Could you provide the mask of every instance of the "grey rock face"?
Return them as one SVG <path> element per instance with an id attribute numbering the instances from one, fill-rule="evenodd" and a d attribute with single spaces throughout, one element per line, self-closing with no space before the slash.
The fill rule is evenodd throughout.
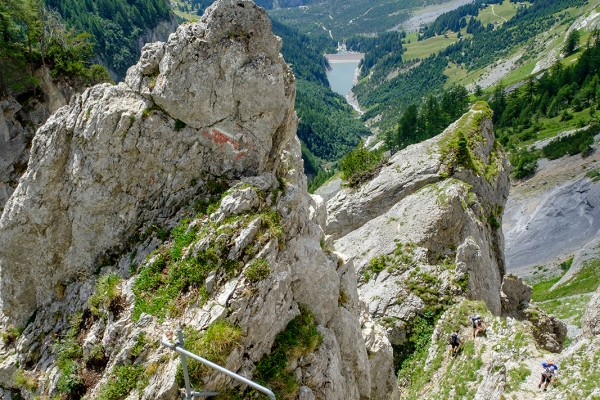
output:
<path id="1" fill-rule="evenodd" d="M 593 296 L 589 303 L 583 318 L 582 321 L 582 334 L 586 336 L 600 335 L 600 287 Z"/>
<path id="2" fill-rule="evenodd" d="M 514 313 L 518 310 L 520 305 L 528 303 L 531 299 L 533 288 L 525 283 L 523 281 L 520 277 L 512 274 L 508 274 L 504 276 L 502 284 L 502 310 L 503 314 L 510 314 Z"/>
<path id="3" fill-rule="evenodd" d="M 275 170 L 279 161 L 278 155 L 293 136 L 297 121 L 293 111 L 295 91 L 293 75 L 279 54 L 280 40 L 272 34 L 266 13 L 249 2 L 242 1 L 214 8 L 199 23 L 181 26 L 168 42 L 145 47 L 140 62 L 128 71 L 127 84 L 96 86 L 73 98 L 70 104 L 53 115 L 39 131 L 34 139 L 28 169 L 7 205 L 0 221 L 0 251 L 2 312 L 13 322 L 21 324 L 36 307 L 52 300 L 55 285 L 94 270 L 98 260 L 133 233 L 134 228 L 145 221 L 171 215 L 201 187 L 211 176 L 257 175 L 267 170 Z M 31 275 L 47 278 L 35 284 L 27 276 Z M 22 248 L 31 249 L 23 255 Z"/>
<path id="4" fill-rule="evenodd" d="M 359 283 L 359 290 L 373 318 L 386 318 L 387 335 L 393 344 L 402 345 L 406 335 L 403 321 L 409 320 L 464 290 L 469 298 L 483 301 L 495 315 L 501 314 L 501 287 L 504 270 L 503 252 L 504 244 L 500 226 L 502 210 L 509 191 L 508 162 L 501 148 L 495 144 L 489 110 L 486 105 L 478 104 L 458 121 L 451 125 L 439 136 L 407 148 L 395 154 L 373 180 L 356 189 L 345 188 L 329 201 L 326 233 L 336 238 L 335 249 L 354 258 L 357 271 L 362 278 Z M 462 131 L 468 143 L 471 165 L 458 163 L 455 158 L 458 151 L 454 144 Z"/>
<path id="5" fill-rule="evenodd" d="M 0 100 L 0 109 L 1 113 L 0 118 L 0 210 L 3 210 L 4 206 L 13 192 L 17 182 L 27 165 L 28 154 L 26 137 L 28 133 L 21 125 L 15 117 L 15 115 L 21 108 L 20 104 L 12 97 L 8 97 Z"/>
<path id="6" fill-rule="evenodd" d="M 553 189 L 539 194 L 529 199 L 512 199 L 505 214 L 506 246 L 507 244 L 506 259 L 508 268 L 517 268 L 548 263 L 554 261 L 556 257 L 578 251 L 597 236 L 600 226 L 600 219 L 597 214 L 600 207 L 600 184 L 585 177 L 576 181 L 570 181 L 560 185 Z M 565 229 L 565 227 L 577 227 L 574 229 Z"/>

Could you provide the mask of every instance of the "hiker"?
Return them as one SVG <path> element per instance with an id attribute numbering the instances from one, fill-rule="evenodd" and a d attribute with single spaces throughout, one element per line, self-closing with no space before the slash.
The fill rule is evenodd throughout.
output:
<path id="1" fill-rule="evenodd" d="M 485 332 L 486 328 L 484 323 L 479 315 L 476 315 L 472 317 L 471 318 L 473 326 L 473 332 L 472 336 L 474 341 L 478 333 L 482 333 Z"/>
<path id="2" fill-rule="evenodd" d="M 459 346 L 464 342 L 461 339 L 459 334 L 459 330 L 458 329 L 450 335 L 450 338 L 449 343 L 452 347 L 452 357 L 455 357 L 458 351 Z"/>
<path id="3" fill-rule="evenodd" d="M 546 391 L 548 386 L 551 381 L 554 383 L 558 380 L 558 366 L 551 362 L 543 362 L 542 364 L 543 370 L 541 376 L 541 380 L 538 386 L 539 389 L 545 383 L 543 391 Z"/>

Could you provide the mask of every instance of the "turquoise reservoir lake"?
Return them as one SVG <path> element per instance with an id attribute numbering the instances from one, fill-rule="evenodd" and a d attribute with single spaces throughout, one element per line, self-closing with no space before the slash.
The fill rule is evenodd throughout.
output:
<path id="1" fill-rule="evenodd" d="M 326 73 L 332 90 L 340 94 L 345 97 L 347 93 L 351 91 L 353 84 L 354 75 L 359 63 L 358 61 L 351 62 L 330 62 L 332 70 Z"/>

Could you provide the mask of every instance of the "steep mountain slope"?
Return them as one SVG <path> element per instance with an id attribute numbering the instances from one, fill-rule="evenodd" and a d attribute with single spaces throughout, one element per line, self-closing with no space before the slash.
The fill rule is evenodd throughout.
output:
<path id="1" fill-rule="evenodd" d="M 569 255 L 581 249 L 598 234 L 600 227 L 600 220 L 597 213 L 600 208 L 600 184 L 585 174 L 594 170 L 600 156 L 596 150 L 588 158 L 578 155 L 550 161 L 544 160 L 540 163 L 537 173 L 531 179 L 515 182 L 511 189 L 511 194 L 505 210 L 503 228 L 506 239 L 506 261 L 508 269 L 544 265 L 559 259 L 563 260 Z"/>
<path id="2" fill-rule="evenodd" d="M 531 302 L 532 289 L 514 275 L 505 275 L 503 234 L 501 228 L 502 212 L 509 190 L 508 162 L 502 149 L 494 140 L 490 108 L 484 103 L 477 103 L 471 110 L 437 137 L 409 147 L 396 153 L 373 179 L 357 188 L 344 188 L 328 203 L 327 232 L 336 250 L 353 257 L 359 276 L 359 293 L 373 319 L 384 328 L 394 349 L 394 359 L 403 398 L 426 399 L 500 399 L 518 389 L 525 370 L 532 370 L 552 352 L 559 353 L 567 336 L 566 325 Z M 458 327 L 466 343 L 457 359 L 451 358 L 446 349 L 449 334 Z M 488 325 L 487 336 L 471 341 L 470 315 L 481 314 Z M 532 393 L 523 390 L 521 399 L 531 398 Z M 573 368 L 573 380 L 581 368 L 579 364 Z"/>
<path id="3" fill-rule="evenodd" d="M 325 34 L 339 41 L 354 34 L 371 34 L 391 29 L 409 19 L 411 11 L 417 8 L 433 4 L 444 3 L 448 0 L 377 0 L 367 3 L 357 0 L 317 0 L 309 2 L 304 6 L 296 8 L 283 8 L 270 11 L 270 15 L 299 29 L 303 32 L 320 35 Z"/>
<path id="4" fill-rule="evenodd" d="M 508 163 L 501 148 L 494 141 L 489 108 L 486 103 L 478 103 L 458 121 L 448 127 L 443 134 L 397 153 L 374 179 L 356 190 L 345 189 L 328 202 L 327 233 L 334 236 L 336 249 L 355 258 L 358 273 L 365 274 L 359 288 L 374 316 L 386 316 L 395 309 L 403 310 L 396 316 L 401 320 L 414 313 L 422 313 L 424 305 L 430 306 L 441 300 L 436 296 L 412 294 L 413 300 L 406 304 L 398 300 L 409 285 L 408 295 L 416 289 L 411 287 L 411 280 L 419 281 L 433 275 L 434 282 L 423 283 L 443 297 L 462 290 L 474 299 L 483 300 L 495 315 L 501 312 L 500 288 L 504 274 L 503 243 L 502 231 L 498 229 L 501 216 L 498 211 L 502 209 L 508 195 Z M 383 290 L 384 281 L 402 280 Z M 415 262 L 423 272 L 415 274 Z M 382 297 L 382 291 L 390 294 Z"/>
<path id="5" fill-rule="evenodd" d="M 260 381 L 277 392 L 279 398 L 354 399 L 397 399 L 390 344 L 378 328 L 361 330 L 371 319 L 361 312 L 352 262 L 320 248 L 325 212 L 321 199 L 308 196 L 294 114 L 295 79 L 279 52 L 282 41 L 272 34 L 267 14 L 250 1 L 220 0 L 210 7 L 199 22 L 181 26 L 168 42 L 145 45 L 140 61 L 130 69 L 124 83 L 98 85 L 78 95 L 51 117 L 34 137 L 29 166 L 0 218 L 0 287 L 3 339 L 0 384 L 4 394 L 21 392 L 24 397 L 116 398 L 177 399 L 179 362 L 157 343 L 161 336 L 170 335 L 178 324 L 186 324 L 186 346 L 242 374 Z M 248 389 L 192 364 L 194 386 L 223 391 L 223 399 L 252 395 Z"/>

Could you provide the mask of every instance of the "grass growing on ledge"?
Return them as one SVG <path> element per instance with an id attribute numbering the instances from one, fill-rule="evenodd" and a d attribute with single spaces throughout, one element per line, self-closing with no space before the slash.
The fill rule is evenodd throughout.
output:
<path id="1" fill-rule="evenodd" d="M 506 390 L 508 392 L 519 389 L 520 385 L 526 380 L 528 376 L 530 376 L 532 371 L 525 365 L 523 364 L 518 366 L 520 367 L 509 369 L 508 372 L 508 377 L 507 381 Z"/>
<path id="2" fill-rule="evenodd" d="M 242 339 L 242 332 L 241 328 L 234 326 L 223 320 L 219 320 L 210 325 L 205 332 L 200 332 L 188 326 L 184 330 L 184 340 L 186 349 L 219 365 L 224 366 L 229 355 L 233 351 L 235 347 L 241 345 Z M 213 370 L 210 368 L 192 359 L 188 359 L 188 370 L 191 383 L 195 388 L 202 384 L 202 376 Z M 180 386 L 184 385 L 182 368 L 179 364 L 177 371 L 177 379 Z"/>
<path id="3" fill-rule="evenodd" d="M 277 239 L 281 250 L 284 245 L 285 233 L 278 213 L 266 208 L 257 212 L 226 217 L 223 221 L 218 222 L 205 218 L 199 225 L 190 227 L 190 219 L 185 219 L 170 232 L 171 241 L 154 253 L 154 259 L 142 267 L 133 286 L 135 297 L 132 318 L 137 321 L 143 312 L 156 316 L 160 319 L 177 316 L 188 306 L 196 302 L 203 303 L 208 297 L 205 285 L 206 279 L 211 271 L 223 271 L 228 279 L 239 272 L 244 263 L 238 259 L 229 259 L 227 255 L 233 243 L 230 239 L 259 217 L 261 222 L 256 241 L 263 245 L 273 238 Z M 251 280 L 264 280 L 266 268 L 255 265 L 250 269 Z M 208 240 L 208 245 L 196 251 L 191 250 L 200 240 Z M 185 249 L 189 249 L 186 258 L 183 257 Z M 248 248 L 253 249 L 254 244 L 249 244 Z M 224 239 L 219 238 L 224 234 Z"/>
<path id="4" fill-rule="evenodd" d="M 451 306 L 439 327 L 439 335 L 435 336 L 432 343 L 432 333 L 436 325 L 437 317 L 433 321 L 429 321 L 425 318 L 413 320 L 414 327 L 407 343 L 413 346 L 414 351 L 407 352 L 408 356 L 403 360 L 398 375 L 398 384 L 405 389 L 406 399 L 411 400 L 417 400 L 422 398 L 422 389 L 429 384 L 433 384 L 440 390 L 438 398 L 449 399 L 456 399 L 471 398 L 475 395 L 468 390 L 468 384 L 482 378 L 477 372 L 482 364 L 482 359 L 476 352 L 472 341 L 467 341 L 462 348 L 460 356 L 452 359 L 447 367 L 447 373 L 443 374 L 441 380 L 433 382 L 431 379 L 436 371 L 443 367 L 445 354 L 447 350 L 447 342 L 450 334 L 461 325 L 463 330 L 468 329 L 470 321 L 468 316 L 476 314 L 482 315 L 484 319 L 489 320 L 491 316 L 484 303 L 465 300 L 458 304 Z M 435 346 L 435 356 L 429 365 L 425 364 L 431 346 Z M 395 358 L 397 348 L 395 348 Z"/>
<path id="5" fill-rule="evenodd" d="M 123 399 L 135 388 L 143 389 L 147 385 L 148 379 L 142 366 L 122 365 L 114 368 L 109 379 L 99 391 L 98 400 L 119 400 Z"/>
<path id="6" fill-rule="evenodd" d="M 95 289 L 95 293 L 87 300 L 90 307 L 90 310 L 94 315 L 99 316 L 101 312 L 109 309 L 112 303 L 120 294 L 117 285 L 121 282 L 121 277 L 116 273 L 109 273 L 99 278 Z"/>
<path id="7" fill-rule="evenodd" d="M 262 280 L 266 278 L 270 275 L 270 267 L 267 261 L 261 258 L 257 258 L 251 262 L 244 272 L 244 274 L 250 282 L 257 282 Z"/>
<path id="8" fill-rule="evenodd" d="M 309 310 L 302 306 L 300 306 L 301 313 L 289 322 L 285 330 L 277 334 L 270 353 L 265 355 L 258 363 L 256 376 L 257 380 L 269 386 L 274 392 L 277 398 L 287 400 L 295 398 L 299 389 L 299 382 L 297 382 L 293 371 L 286 370 L 289 361 L 293 360 L 311 353 L 315 351 L 320 345 L 323 339 L 318 329 L 314 316 Z"/>
<path id="9" fill-rule="evenodd" d="M 70 321 L 70 327 L 65 336 L 53 344 L 52 349 L 56 357 L 56 364 L 61 374 L 57 383 L 57 387 L 60 393 L 68 395 L 74 395 L 83 389 L 83 382 L 79 374 L 79 367 L 78 360 L 82 358 L 83 352 L 82 348 L 77 339 L 83 317 L 83 313 L 79 312 L 73 315 Z"/>

